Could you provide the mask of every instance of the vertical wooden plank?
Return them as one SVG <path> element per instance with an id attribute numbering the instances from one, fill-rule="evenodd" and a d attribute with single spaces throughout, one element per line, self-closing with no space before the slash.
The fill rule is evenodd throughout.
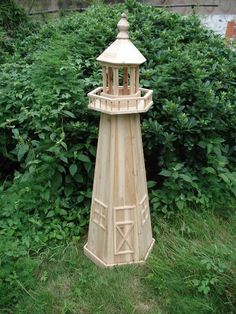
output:
<path id="1" fill-rule="evenodd" d="M 106 67 L 104 64 L 102 67 L 103 84 L 103 92 L 106 93 L 107 91 L 107 80 Z"/>
<path id="2" fill-rule="evenodd" d="M 139 66 L 136 67 L 135 80 L 135 92 L 137 93 L 139 89 Z"/>
<path id="3" fill-rule="evenodd" d="M 112 81 L 112 71 L 113 71 L 111 66 L 109 66 L 108 69 L 108 92 L 109 94 L 113 94 Z"/>
<path id="4" fill-rule="evenodd" d="M 139 259 L 140 254 L 139 249 L 139 239 L 138 234 L 142 233 L 141 232 L 139 220 L 140 220 L 139 215 L 139 192 L 138 171 L 138 167 L 139 165 L 137 161 L 137 154 L 139 153 L 137 145 L 137 138 L 136 125 L 137 121 L 136 117 L 139 115 L 137 114 L 133 115 L 130 115 L 130 120 L 131 140 L 132 153 L 133 169 L 133 175 L 135 194 L 135 201 L 136 209 L 134 219 L 134 225 L 135 231 L 134 244 L 135 250 L 134 257 L 135 261 L 138 261 Z"/>
<path id="5" fill-rule="evenodd" d="M 114 208 L 114 196 L 115 174 L 115 170 L 117 143 L 117 116 L 112 114 L 109 118 L 110 122 L 109 128 L 110 136 L 110 147 L 109 151 L 110 159 L 110 163 L 105 166 L 109 168 L 109 177 L 105 179 L 107 179 L 109 190 L 108 201 L 108 205 L 110 210 L 108 223 L 107 244 L 107 255 L 109 263 L 112 264 L 114 263 Z"/>
<path id="6" fill-rule="evenodd" d="M 124 95 L 128 95 L 129 90 L 128 89 L 128 67 L 124 67 L 123 70 L 123 75 L 124 75 L 123 79 Z"/>
<path id="7" fill-rule="evenodd" d="M 118 67 L 113 67 L 113 95 L 119 95 L 119 82 L 118 71 Z"/>
<path id="8" fill-rule="evenodd" d="M 130 70 L 130 93 L 133 94 L 135 93 L 135 71 L 136 73 L 135 69 L 136 71 L 135 67 L 131 67 Z"/>
<path id="9" fill-rule="evenodd" d="M 138 189 L 141 211 L 142 211 L 142 201 L 144 196 L 146 196 L 147 197 L 146 202 L 146 204 L 148 212 L 148 217 L 145 224 L 144 225 L 140 222 L 138 223 L 141 223 L 140 227 L 139 240 L 140 257 L 144 258 L 146 253 L 147 253 L 147 249 L 150 245 L 152 241 L 151 222 L 150 217 L 148 197 L 147 183 L 146 180 L 146 174 L 144 158 L 142 138 L 141 130 L 140 125 L 140 117 L 137 113 L 136 118 L 136 128 L 135 132 L 137 137 L 137 154 L 136 161 L 138 165 L 138 173 L 137 182 L 139 182 Z"/>

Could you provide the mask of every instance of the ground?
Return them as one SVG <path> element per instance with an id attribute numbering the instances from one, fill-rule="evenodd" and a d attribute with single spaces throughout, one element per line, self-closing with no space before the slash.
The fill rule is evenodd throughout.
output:
<path id="1" fill-rule="evenodd" d="M 168 221 L 162 218 L 155 222 L 155 233 L 156 243 L 152 254 L 144 266 L 135 265 L 118 267 L 111 269 L 101 269 L 91 262 L 83 253 L 83 245 L 86 241 L 86 237 L 79 242 L 70 243 L 65 246 L 49 247 L 34 258 L 38 263 L 34 274 L 37 283 L 34 288 L 27 290 L 22 284 L 22 297 L 14 313 L 54 314 L 63 313 L 118 313 L 123 314 L 128 313 L 148 313 L 153 314 L 172 313 L 222 313 L 224 308 L 228 313 L 233 313 L 234 304 L 235 296 L 233 296 L 235 269 L 235 238 L 234 231 L 236 224 L 235 215 L 230 216 L 229 220 L 210 213 L 193 213 L 188 215 L 181 215 L 172 221 Z"/>

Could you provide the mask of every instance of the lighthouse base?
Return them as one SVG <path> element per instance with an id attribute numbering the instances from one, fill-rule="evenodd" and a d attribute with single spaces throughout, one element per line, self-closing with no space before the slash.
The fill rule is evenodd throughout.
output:
<path id="1" fill-rule="evenodd" d="M 103 268 L 118 266 L 128 265 L 133 264 L 141 264 L 141 265 L 145 263 L 150 253 L 151 252 L 155 242 L 155 238 L 154 240 L 153 238 L 150 246 L 143 260 L 137 261 L 126 262 L 122 263 L 112 264 L 107 264 L 104 262 L 90 251 L 87 247 L 87 242 L 84 246 L 84 254 L 97 265 Z"/>
<path id="2" fill-rule="evenodd" d="M 152 237 L 151 222 L 145 169 L 143 151 L 139 114 L 121 115 L 109 115 L 102 113 L 101 115 L 93 190 L 88 237 L 88 241 L 84 249 L 86 255 L 97 264 L 104 267 L 144 262 L 148 255 L 154 242 Z"/>

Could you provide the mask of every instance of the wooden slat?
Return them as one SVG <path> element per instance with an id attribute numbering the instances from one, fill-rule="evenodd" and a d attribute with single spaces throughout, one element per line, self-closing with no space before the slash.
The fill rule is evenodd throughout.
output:
<path id="1" fill-rule="evenodd" d="M 112 67 L 109 66 L 108 69 L 108 92 L 109 94 L 113 94 L 113 87 L 112 80 L 113 74 L 112 76 L 113 71 Z"/>
<path id="2" fill-rule="evenodd" d="M 103 92 L 106 93 L 107 91 L 107 78 L 106 67 L 104 64 L 102 67 L 103 84 Z"/>
<path id="3" fill-rule="evenodd" d="M 127 95 L 128 95 L 128 67 L 124 67 L 123 69 L 123 73 L 124 77 L 123 78 L 124 94 Z"/>
<path id="4" fill-rule="evenodd" d="M 137 65 L 136 69 L 135 78 L 135 92 L 138 92 L 139 88 L 139 68 Z"/>
<path id="5" fill-rule="evenodd" d="M 128 115 L 119 115 L 109 116 L 103 113 L 101 117 L 95 173 L 91 214 L 88 243 L 85 247 L 86 254 L 95 262 L 103 266 L 110 266 L 118 264 L 143 262 L 146 258 L 153 243 L 150 218 L 145 170 L 139 116 L 138 114 Z"/>
<path id="6" fill-rule="evenodd" d="M 119 95 L 119 82 L 118 71 L 118 67 L 113 67 L 113 95 Z"/>
<path id="7" fill-rule="evenodd" d="M 133 94 L 135 93 L 135 69 L 136 71 L 135 67 L 131 67 L 130 70 L 130 93 Z"/>

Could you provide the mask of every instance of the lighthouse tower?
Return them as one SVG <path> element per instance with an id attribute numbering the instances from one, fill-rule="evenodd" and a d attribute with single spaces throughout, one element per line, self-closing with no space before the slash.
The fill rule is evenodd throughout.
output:
<path id="1" fill-rule="evenodd" d="M 88 241 L 84 247 L 85 254 L 93 261 L 100 266 L 106 267 L 110 266 L 134 263 L 140 263 L 145 261 L 154 243 L 152 236 L 150 215 L 142 141 L 140 125 L 140 113 L 145 112 L 152 106 L 152 90 L 145 89 L 139 87 L 139 65 L 146 61 L 144 57 L 129 39 L 128 31 L 129 25 L 126 15 L 123 13 L 118 25 L 119 32 L 115 41 L 96 59 L 102 63 L 103 86 L 97 88 L 88 94 L 89 98 L 88 108 L 101 112 L 93 190 L 89 228 Z"/>

